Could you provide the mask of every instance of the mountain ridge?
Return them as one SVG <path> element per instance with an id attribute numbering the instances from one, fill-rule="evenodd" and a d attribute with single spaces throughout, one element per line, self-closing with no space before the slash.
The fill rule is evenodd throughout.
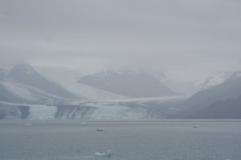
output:
<path id="1" fill-rule="evenodd" d="M 69 99 L 75 99 L 79 98 L 75 95 L 66 90 L 59 85 L 54 82 L 49 80 L 37 72 L 31 65 L 25 64 L 18 64 L 6 70 L 2 69 L 0 71 L 0 92 L 1 94 L 0 99 L 8 102 L 33 103 L 33 102 L 38 103 L 49 103 L 53 102 L 62 101 Z M 8 98 L 4 97 L 4 94 L 8 94 Z"/>
<path id="2" fill-rule="evenodd" d="M 78 82 L 81 83 L 100 89 L 108 91 L 117 94 L 133 98 L 148 97 L 154 97 L 171 96 L 176 95 L 176 93 L 170 89 L 157 78 L 154 76 L 148 73 L 144 72 L 134 72 L 130 71 L 120 72 L 114 72 L 110 71 L 108 72 L 100 72 L 93 74 L 84 76 L 80 78 Z"/>

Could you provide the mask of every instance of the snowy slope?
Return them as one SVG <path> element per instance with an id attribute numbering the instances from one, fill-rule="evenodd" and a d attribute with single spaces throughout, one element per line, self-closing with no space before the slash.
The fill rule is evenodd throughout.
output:
<path id="1" fill-rule="evenodd" d="M 28 103 L 49 104 L 53 104 L 65 101 L 80 99 L 77 96 L 72 93 L 69 92 L 54 82 L 50 81 L 36 71 L 30 66 L 26 64 L 22 64 L 20 65 L 15 65 L 15 66 L 0 70 L 0 100 L 6 101 L 9 102 Z"/>
<path id="2" fill-rule="evenodd" d="M 10 80 L 6 81 L 0 81 L 1 84 L 11 92 L 17 96 L 21 97 L 21 98 L 26 100 L 29 101 L 37 101 L 37 97 L 34 97 L 30 90 L 25 87 L 27 86 L 24 86 L 15 82 L 14 82 Z"/>
<path id="3" fill-rule="evenodd" d="M 69 100 L 62 97 L 59 97 L 55 95 L 53 95 L 42 90 L 37 88 L 19 83 L 9 80 L 3 80 L 5 81 L 0 81 L 0 85 L 5 88 L 5 91 L 1 91 L 3 95 L 6 94 L 6 91 L 12 94 L 7 98 L 9 99 L 1 99 L 9 102 L 28 103 L 49 104 L 54 104 L 60 102 L 68 101 Z M 17 101 L 16 99 L 17 97 Z"/>
<path id="4" fill-rule="evenodd" d="M 125 96 L 121 96 L 110 92 L 95 88 L 84 84 L 78 83 L 79 76 L 82 74 L 77 71 L 69 69 L 64 68 L 58 69 L 60 68 L 43 68 L 36 66 L 35 68 L 42 74 L 50 79 L 54 80 L 66 89 L 72 93 L 73 93 L 84 99 L 99 100 L 119 99 L 121 99 L 125 98 Z"/>
<path id="5" fill-rule="evenodd" d="M 65 83 L 61 83 L 66 89 L 75 94 L 83 98 L 95 100 L 99 100 L 116 99 L 124 98 L 126 97 L 122 96 L 112 93 L 102 90 L 94 88 L 90 86 L 84 84 L 80 84 L 80 83 L 72 81 L 73 82 Z"/>
<path id="6" fill-rule="evenodd" d="M 63 87 L 56 83 L 46 78 L 35 70 L 33 67 L 27 64 L 19 64 L 12 67 L 7 74 L 7 79 L 9 79 L 18 83 L 19 83 L 32 87 L 37 88 L 50 94 L 53 95 L 60 97 L 70 98 L 70 99 L 74 98 L 78 98 L 75 95 L 69 92 L 63 88 Z"/>

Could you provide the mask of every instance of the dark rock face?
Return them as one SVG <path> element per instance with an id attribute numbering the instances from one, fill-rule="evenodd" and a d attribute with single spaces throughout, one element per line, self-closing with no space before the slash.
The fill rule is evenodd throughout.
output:
<path id="1" fill-rule="evenodd" d="M 213 119 L 211 118 L 226 119 L 241 119 L 241 97 L 240 97 L 236 99 L 231 99 L 220 101 L 214 103 L 208 107 L 203 109 L 201 109 L 197 112 L 191 115 L 191 117 L 196 118 L 206 118 Z"/>

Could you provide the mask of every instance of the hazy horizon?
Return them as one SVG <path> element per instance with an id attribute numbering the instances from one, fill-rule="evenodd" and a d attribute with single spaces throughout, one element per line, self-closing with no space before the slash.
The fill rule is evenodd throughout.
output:
<path id="1" fill-rule="evenodd" d="M 99 1 L 80 1 L 76 0 L 68 1 L 61 0 L 57 1 L 13 0 L 2 0 L 0 3 L 0 58 L 1 66 L 5 64 L 24 63 L 29 63 L 40 68 L 64 68 L 84 72 L 94 72 L 111 69 L 125 68 L 139 70 L 163 72 L 170 75 L 174 78 L 184 81 L 197 81 L 206 77 L 212 73 L 241 70 L 241 24 L 240 20 L 241 16 L 241 3 L 236 0 L 227 1 L 223 0 L 211 0 L 193 1 L 189 0 L 159 1 L 155 0 L 145 1 L 144 0 L 138 1 L 134 0 L 114 1 L 109 0 Z"/>

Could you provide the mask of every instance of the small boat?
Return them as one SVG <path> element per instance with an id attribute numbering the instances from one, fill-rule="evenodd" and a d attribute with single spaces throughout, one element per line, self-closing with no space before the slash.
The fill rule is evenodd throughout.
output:
<path id="1" fill-rule="evenodd" d="M 95 130 L 98 132 L 104 132 L 104 129 L 99 128 Z"/>
<path id="2" fill-rule="evenodd" d="M 194 125 L 193 128 L 198 128 L 198 126 Z"/>

